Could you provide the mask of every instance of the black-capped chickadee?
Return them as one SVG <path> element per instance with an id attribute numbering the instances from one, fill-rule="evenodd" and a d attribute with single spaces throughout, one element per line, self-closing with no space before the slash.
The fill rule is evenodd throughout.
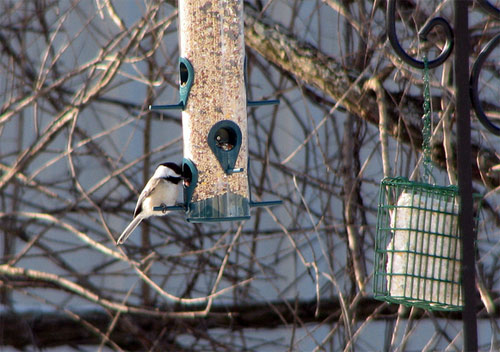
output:
<path id="1" fill-rule="evenodd" d="M 134 217 L 130 224 L 125 229 L 116 242 L 118 245 L 124 243 L 133 231 L 139 224 L 144 219 L 154 216 L 161 216 L 169 213 L 158 210 L 154 210 L 155 207 L 159 207 L 163 205 L 168 206 L 174 206 L 178 195 L 178 185 L 183 179 L 181 167 L 173 162 L 168 162 L 159 165 L 150 179 L 142 191 L 137 202 L 134 213 Z"/>

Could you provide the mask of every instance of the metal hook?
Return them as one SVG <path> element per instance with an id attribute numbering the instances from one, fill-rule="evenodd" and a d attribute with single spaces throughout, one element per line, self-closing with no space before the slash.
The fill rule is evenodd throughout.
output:
<path id="1" fill-rule="evenodd" d="M 493 5 L 487 0 L 477 0 L 478 3 L 491 15 L 497 18 L 500 18 L 500 9 L 497 8 Z"/>
<path id="2" fill-rule="evenodd" d="M 500 33 L 499 33 L 489 41 L 487 45 L 483 49 L 479 55 L 474 63 L 471 73 L 470 82 L 470 94 L 472 105 L 479 120 L 483 125 L 486 128 L 492 133 L 496 135 L 500 135 L 500 128 L 492 123 L 483 110 L 481 102 L 479 98 L 478 86 L 478 82 L 481 70 L 483 65 L 485 61 L 489 55 L 494 49 L 500 41 Z"/>
<path id="3" fill-rule="evenodd" d="M 426 40 L 427 36 L 434 27 L 441 26 L 445 32 L 446 38 L 446 42 L 444 48 L 438 57 L 428 62 L 428 68 L 434 68 L 440 66 L 443 62 L 447 60 L 453 49 L 454 44 L 453 37 L 453 32 L 451 27 L 445 19 L 441 17 L 436 17 L 429 21 L 419 32 L 419 36 L 422 41 Z M 395 18 L 396 12 L 396 0 L 389 0 L 387 7 L 387 34 L 390 42 L 394 50 L 402 60 L 413 67 L 420 69 L 424 69 L 424 62 L 415 59 L 406 53 L 399 43 L 396 32 L 396 22 Z"/>

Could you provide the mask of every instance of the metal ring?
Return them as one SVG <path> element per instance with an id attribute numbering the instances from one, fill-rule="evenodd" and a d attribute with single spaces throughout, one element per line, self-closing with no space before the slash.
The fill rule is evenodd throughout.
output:
<path id="1" fill-rule="evenodd" d="M 499 33 L 489 41 L 487 45 L 483 49 L 479 55 L 474 63 L 471 74 L 470 81 L 470 94 L 472 105 L 479 120 L 483 125 L 486 128 L 492 133 L 496 135 L 500 135 L 500 128 L 492 123 L 483 110 L 481 102 L 479 98 L 478 86 L 478 82 L 481 70 L 483 65 L 485 61 L 489 55 L 500 41 L 500 33 Z"/>
<path id="2" fill-rule="evenodd" d="M 445 32 L 446 38 L 445 46 L 437 58 L 428 61 L 428 68 L 434 68 L 440 66 L 448 58 L 452 51 L 454 46 L 453 31 L 449 23 L 443 17 L 436 17 L 429 21 L 419 32 L 419 36 L 421 40 L 425 41 L 427 36 L 434 27 L 441 26 Z M 406 53 L 399 43 L 396 32 L 396 22 L 395 18 L 396 10 L 396 0 L 389 0 L 387 7 L 387 34 L 390 42 L 397 55 L 405 62 L 415 68 L 424 69 L 424 62 L 415 59 Z"/>
<path id="3" fill-rule="evenodd" d="M 500 9 L 497 8 L 488 1 L 486 0 L 477 0 L 478 3 L 491 15 L 497 18 L 500 18 Z"/>

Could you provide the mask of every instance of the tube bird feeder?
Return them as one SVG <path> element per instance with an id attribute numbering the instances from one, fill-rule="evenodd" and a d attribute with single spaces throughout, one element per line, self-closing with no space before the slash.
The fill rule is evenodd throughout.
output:
<path id="1" fill-rule="evenodd" d="M 184 204 L 187 222 L 197 222 L 232 221 L 250 219 L 250 207 L 278 204 L 280 202 L 251 202 L 248 179 L 249 165 L 248 157 L 247 106 L 275 104 L 279 101 L 248 102 L 246 97 L 245 62 L 245 50 L 243 24 L 243 0 L 180 0 L 179 5 L 179 33 L 180 57 L 179 61 L 180 85 L 180 102 L 175 105 L 154 105 L 150 109 L 182 109 L 183 143 L 184 150 L 183 171 L 188 180 L 184 188 Z"/>

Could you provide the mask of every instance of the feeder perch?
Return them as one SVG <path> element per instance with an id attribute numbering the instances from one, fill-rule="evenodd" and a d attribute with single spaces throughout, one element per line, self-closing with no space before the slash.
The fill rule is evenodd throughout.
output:
<path id="1" fill-rule="evenodd" d="M 182 109 L 182 116 L 184 157 L 182 168 L 187 181 L 184 186 L 184 206 L 187 222 L 208 222 L 245 220 L 250 218 L 250 207 L 267 206 L 278 204 L 278 202 L 251 202 L 248 178 L 248 161 L 247 106 L 275 104 L 279 101 L 247 102 L 245 74 L 245 53 L 243 23 L 243 0 L 191 0 L 179 2 L 179 29 L 180 57 L 179 63 L 180 81 L 180 102 L 175 105 L 153 105 L 150 109 Z"/>
<path id="2" fill-rule="evenodd" d="M 191 87 L 193 83 L 194 79 L 194 71 L 192 66 L 190 62 L 186 58 L 180 57 L 179 60 L 179 89 L 180 101 L 178 104 L 170 105 L 153 105 L 149 106 L 150 110 L 178 109 L 183 110 L 187 104 L 188 99 Z"/>
<path id="3" fill-rule="evenodd" d="M 461 282 L 461 271 L 462 255 L 458 221 L 459 209 L 458 186 L 439 186 L 410 181 L 405 178 L 385 178 L 381 183 L 380 188 L 377 223 L 375 259 L 374 293 L 376 299 L 433 310 L 461 310 L 463 306 L 463 296 Z"/>
<path id="4" fill-rule="evenodd" d="M 279 105 L 280 101 L 276 99 L 272 99 L 274 100 L 265 100 L 255 101 L 247 100 L 247 106 L 250 107 L 256 107 L 270 105 Z M 247 87 L 247 59 L 245 55 L 244 64 L 244 70 L 245 76 L 244 74 L 245 83 L 245 87 Z"/>

